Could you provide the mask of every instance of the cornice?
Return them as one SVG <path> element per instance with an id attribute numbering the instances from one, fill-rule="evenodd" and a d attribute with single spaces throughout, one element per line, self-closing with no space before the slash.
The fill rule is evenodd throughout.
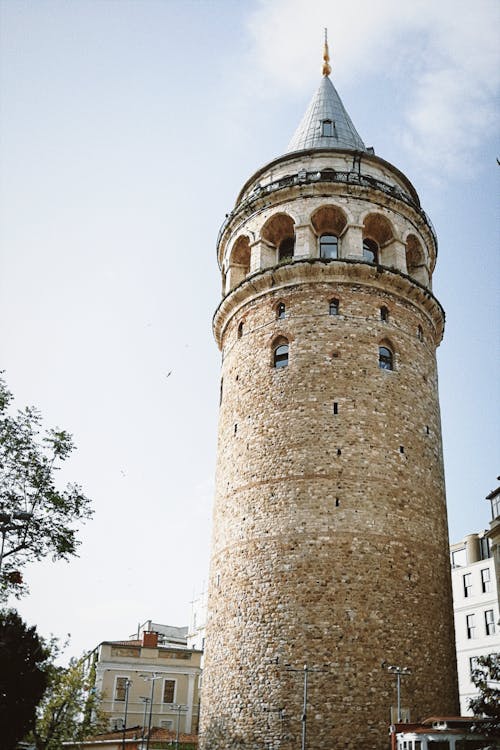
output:
<path id="1" fill-rule="evenodd" d="M 220 349 L 225 330 L 232 317 L 248 303 L 277 290 L 304 284 L 326 283 L 331 282 L 360 285 L 390 293 L 408 303 L 413 304 L 425 313 L 435 332 L 434 342 L 437 347 L 442 339 L 444 331 L 445 312 L 438 300 L 428 289 L 405 274 L 390 268 L 361 261 L 344 259 L 328 260 L 317 258 L 307 258 L 276 266 L 251 274 L 222 299 L 213 316 L 213 333 Z"/>

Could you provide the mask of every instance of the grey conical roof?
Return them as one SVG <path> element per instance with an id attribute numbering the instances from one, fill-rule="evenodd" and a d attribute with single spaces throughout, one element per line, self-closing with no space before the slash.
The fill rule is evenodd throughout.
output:
<path id="1" fill-rule="evenodd" d="M 307 149 L 323 148 L 359 150 L 365 151 L 366 147 L 357 132 L 336 90 L 328 76 L 324 75 L 317 91 L 313 97 L 300 124 L 290 142 L 287 148 L 286 153 Z M 325 120 L 333 122 L 332 135 L 323 135 L 324 128 L 322 124 Z"/>

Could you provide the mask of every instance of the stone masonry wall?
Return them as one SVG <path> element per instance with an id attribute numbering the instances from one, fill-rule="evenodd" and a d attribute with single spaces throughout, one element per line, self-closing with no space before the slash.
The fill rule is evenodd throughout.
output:
<path id="1" fill-rule="evenodd" d="M 382 666 L 382 661 L 410 667 L 413 673 L 403 681 L 402 705 L 410 708 L 414 720 L 432 714 L 454 714 L 458 711 L 445 500 L 435 350 L 443 329 L 441 312 L 429 313 L 429 295 L 398 292 L 403 282 L 391 272 L 381 276 L 374 268 L 362 279 L 356 269 L 367 264 L 344 264 L 319 262 L 296 263 L 261 274 L 258 295 L 252 277 L 231 294 L 240 301 L 219 314 L 218 327 L 223 355 L 217 477 L 202 712 L 202 735 L 205 749 L 266 748 L 291 750 L 300 744 L 304 664 L 317 671 L 309 674 L 307 718 L 308 746 L 321 750 L 387 749 L 390 708 L 396 704 L 395 681 Z M 289 367 L 272 367 L 273 342 L 281 335 L 290 341 Z M 386 341 L 396 354 L 393 372 L 378 367 L 378 346 Z M 339 315 L 329 315 L 329 300 L 339 299 Z M 277 302 L 286 304 L 286 318 L 276 319 Z M 389 309 L 388 323 L 379 318 L 382 305 Z M 421 325 L 423 340 L 416 333 Z"/>

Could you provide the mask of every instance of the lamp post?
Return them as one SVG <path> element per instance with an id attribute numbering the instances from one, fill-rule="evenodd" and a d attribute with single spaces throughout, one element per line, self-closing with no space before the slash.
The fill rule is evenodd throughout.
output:
<path id="1" fill-rule="evenodd" d="M 124 718 L 124 722 L 122 736 L 122 750 L 125 750 L 125 742 L 127 719 L 128 709 L 129 689 L 133 681 L 127 678 L 125 684 L 125 699 Z"/>
<path id="2" fill-rule="evenodd" d="M 141 744 L 141 748 L 143 748 L 144 744 L 144 739 L 146 723 L 147 711 L 148 705 L 150 700 L 148 696 L 141 696 L 141 699 L 144 703 L 144 712 L 142 728 Z"/>
<path id="3" fill-rule="evenodd" d="M 20 512 L 7 513 L 5 512 L 0 512 L 0 528 L 2 539 L 1 538 L 0 555 L 0 572 L 1 570 L 4 554 L 5 540 L 9 531 L 20 531 L 32 519 L 33 515 L 31 512 Z M 22 524 L 12 523 L 15 521 L 22 521 Z"/>
<path id="4" fill-rule="evenodd" d="M 289 665 L 285 665 L 289 671 L 296 672 L 303 672 L 304 677 L 303 688 L 303 698 L 302 727 L 302 731 L 301 750 L 306 750 L 307 726 L 307 709 L 308 687 L 308 676 L 310 672 L 317 673 L 331 673 L 331 670 L 327 669 L 322 669 L 312 668 L 305 664 L 304 663 L 303 669 L 298 669 L 290 667 Z"/>
<path id="5" fill-rule="evenodd" d="M 181 711 L 189 709 L 187 708 L 189 707 L 181 704 L 179 704 L 175 705 L 175 703 L 173 707 L 177 710 L 177 717 L 176 738 L 175 745 L 177 749 L 179 746 L 180 722 L 180 719 Z"/>
<path id="6" fill-rule="evenodd" d="M 385 665 L 388 672 L 396 675 L 397 695 L 397 723 L 401 723 L 401 677 L 411 674 L 410 668 L 393 665 Z"/>
<path id="7" fill-rule="evenodd" d="M 146 743 L 146 750 L 149 750 L 150 739 L 153 707 L 154 688 L 154 684 L 157 679 L 162 679 L 163 675 L 159 675 L 153 672 L 151 676 L 142 674 L 141 677 L 146 681 L 151 681 L 151 690 L 149 699 L 150 705 L 149 710 L 148 731 Z"/>

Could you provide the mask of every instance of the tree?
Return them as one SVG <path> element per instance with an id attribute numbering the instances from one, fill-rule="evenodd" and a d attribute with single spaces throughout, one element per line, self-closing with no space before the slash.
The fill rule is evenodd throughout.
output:
<path id="1" fill-rule="evenodd" d="M 105 730 L 106 724 L 103 716 L 98 707 L 98 696 L 93 688 L 92 667 L 88 674 L 86 659 L 72 659 L 66 668 L 56 666 L 52 664 L 49 670 L 49 684 L 37 711 L 37 721 L 31 736 L 37 750 L 60 750 L 63 741 L 81 741 L 91 734 Z"/>
<path id="2" fill-rule="evenodd" d="M 469 707 L 476 716 L 485 718 L 484 722 L 478 723 L 473 730 L 490 737 L 500 738 L 500 653 L 493 653 L 486 656 L 477 657 L 476 667 L 472 672 L 471 679 L 479 693 L 477 697 L 469 700 Z"/>
<path id="3" fill-rule="evenodd" d="M 0 722 L 2 749 L 13 750 L 34 724 L 36 707 L 42 696 L 47 684 L 50 649 L 37 634 L 35 627 L 28 627 L 14 610 L 0 611 Z"/>
<path id="4" fill-rule="evenodd" d="M 77 484 L 68 484 L 61 491 L 55 485 L 55 473 L 74 449 L 72 436 L 64 430 L 49 429 L 42 432 L 42 419 L 39 411 L 33 407 L 27 407 L 12 414 L 8 412 L 13 398 L 4 381 L 0 376 L 0 532 L 2 536 L 0 556 L 0 599 L 5 598 L 9 592 L 18 595 L 24 592 L 22 577 L 19 569 L 25 564 L 52 554 L 53 559 L 67 559 L 75 555 L 79 544 L 73 524 L 91 517 L 90 501 Z"/>

